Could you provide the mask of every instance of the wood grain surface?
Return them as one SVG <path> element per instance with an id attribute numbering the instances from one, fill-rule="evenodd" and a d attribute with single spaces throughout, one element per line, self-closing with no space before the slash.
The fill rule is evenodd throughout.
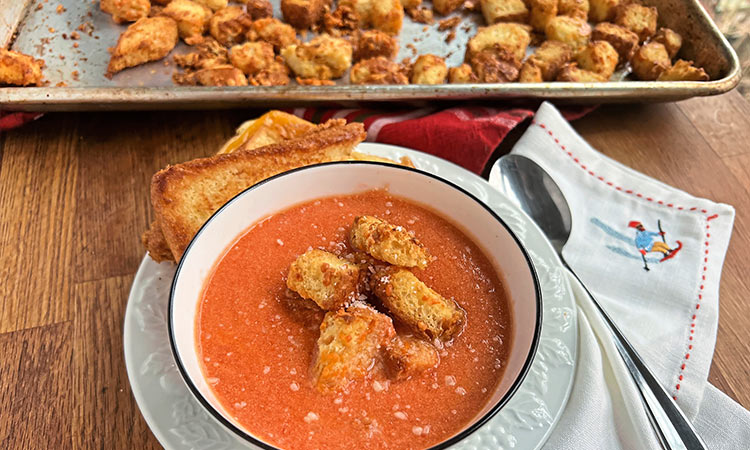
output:
<path id="1" fill-rule="evenodd" d="M 260 112 L 242 111 L 168 112 L 50 114 L 33 123 L 0 136 L 0 356 L 0 445 L 4 448 L 159 448 L 139 413 L 129 387 L 123 359 L 122 324 L 130 285 L 144 252 L 138 237 L 151 220 L 147 186 L 152 173 L 166 165 L 213 153 L 232 134 L 235 127 Z M 750 302 L 745 301 L 750 288 L 748 256 L 750 252 L 750 105 L 735 92 L 721 96 L 668 104 L 607 106 L 574 123 L 574 127 L 595 147 L 616 160 L 695 195 L 734 205 L 738 214 L 722 277 L 720 324 L 710 381 L 745 407 L 750 407 Z M 500 153 L 508 150 L 523 130 L 521 126 L 501 147 Z"/>

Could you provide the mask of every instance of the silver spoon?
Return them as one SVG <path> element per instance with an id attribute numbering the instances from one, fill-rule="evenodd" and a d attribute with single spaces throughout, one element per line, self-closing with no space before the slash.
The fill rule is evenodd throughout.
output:
<path id="1" fill-rule="evenodd" d="M 706 449 L 705 445 L 683 413 L 645 364 L 643 360 L 621 332 L 597 300 L 566 262 L 562 254 L 562 250 L 570 235 L 572 221 L 570 209 L 566 200 L 558 186 L 544 169 L 528 158 L 518 155 L 506 155 L 499 159 L 499 171 L 501 179 L 500 189 L 533 219 L 546 235 L 559 255 L 562 262 L 578 280 L 584 288 L 601 314 L 618 350 L 624 361 L 641 395 L 642 400 L 650 420 L 663 447 L 667 449 Z"/>

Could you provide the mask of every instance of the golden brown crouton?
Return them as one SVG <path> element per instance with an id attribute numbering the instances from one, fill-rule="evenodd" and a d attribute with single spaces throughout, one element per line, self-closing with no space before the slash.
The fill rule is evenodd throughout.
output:
<path id="1" fill-rule="evenodd" d="M 160 16 L 140 19 L 131 25 L 121 34 L 116 45 L 111 51 L 111 57 L 107 72 L 109 76 L 124 69 L 164 58 L 175 46 L 179 39 L 177 23 L 169 17 Z"/>
<path id="2" fill-rule="evenodd" d="M 448 73 L 448 69 L 444 59 L 432 54 L 424 54 L 419 56 L 412 67 L 411 84 L 427 84 L 432 85 L 445 83 Z"/>
<path id="3" fill-rule="evenodd" d="M 356 305 L 346 309 L 327 313 L 320 327 L 320 335 L 317 342 L 317 351 L 312 371 L 315 387 L 322 392 L 329 392 L 345 388 L 350 382 L 367 377 L 381 351 L 396 335 L 390 318 L 365 305 Z"/>
<path id="4" fill-rule="evenodd" d="M 37 60 L 30 56 L 17 52 L 8 50 L 0 49 L 0 85 L 6 84 L 19 86 L 38 85 L 42 79 L 42 74 L 41 70 L 44 65 L 44 60 Z"/>
<path id="5" fill-rule="evenodd" d="M 339 6 L 334 12 L 325 12 L 323 18 L 323 30 L 330 35 L 337 36 L 349 35 L 359 28 L 359 18 L 355 11 L 350 6 Z"/>
<path id="6" fill-rule="evenodd" d="M 255 41 L 261 40 L 272 44 L 277 52 L 289 45 L 298 43 L 294 28 L 274 18 L 263 18 L 253 22 L 250 30 L 247 35 L 248 39 Z"/>
<path id="7" fill-rule="evenodd" d="M 288 85 L 290 81 L 288 68 L 280 56 L 276 56 L 275 60 L 267 67 L 248 79 L 250 85 L 257 86 L 277 86 Z"/>
<path id="8" fill-rule="evenodd" d="M 542 71 L 536 64 L 530 59 L 523 63 L 520 72 L 518 81 L 524 83 L 538 83 L 544 81 Z"/>
<path id="9" fill-rule="evenodd" d="M 549 21 L 545 29 L 545 34 L 549 40 L 555 40 L 563 42 L 569 45 L 575 51 L 583 47 L 588 43 L 591 33 L 591 26 L 583 19 L 566 16 L 557 16 Z"/>
<path id="10" fill-rule="evenodd" d="M 671 61 L 665 47 L 660 43 L 654 42 L 650 42 L 640 47 L 631 60 L 631 64 L 633 69 L 633 73 L 641 80 L 656 80 L 660 74 L 671 66 Z"/>
<path id="11" fill-rule="evenodd" d="M 372 290 L 394 317 L 430 339 L 450 340 L 461 332 L 465 317 L 465 313 L 454 300 L 445 298 L 430 288 L 421 281 L 409 270 L 393 266 L 377 269 L 371 280 Z"/>
<path id="12" fill-rule="evenodd" d="M 433 345 L 421 339 L 410 336 L 397 336 L 385 347 L 384 361 L 386 370 L 390 378 L 401 380 L 408 378 L 434 368 L 438 366 L 440 361 L 438 352 Z"/>
<path id="13" fill-rule="evenodd" d="M 608 21 L 614 21 L 617 12 L 617 8 L 620 4 L 622 0 L 589 0 L 589 14 L 588 16 L 589 20 L 595 23 Z"/>
<path id="14" fill-rule="evenodd" d="M 476 75 L 473 72 L 473 70 L 469 64 L 464 63 L 460 66 L 450 68 L 448 77 L 450 83 L 455 84 L 459 84 L 476 83 L 478 79 Z"/>
<path id="15" fill-rule="evenodd" d="M 198 70 L 195 72 L 183 74 L 177 73 L 173 76 L 173 80 L 176 84 L 183 85 L 214 86 L 248 86 L 248 81 L 242 71 L 231 65 L 220 65 Z"/>
<path id="16" fill-rule="evenodd" d="M 408 84 L 409 81 L 402 66 L 382 56 L 365 59 L 360 61 L 351 68 L 350 75 L 350 83 L 359 85 L 368 84 Z"/>
<path id="17" fill-rule="evenodd" d="M 388 59 L 392 59 L 398 54 L 398 41 L 390 35 L 384 32 L 377 30 L 368 30 L 366 31 L 359 31 L 354 35 L 352 40 L 353 50 L 353 60 L 356 61 L 373 58 L 380 56 L 384 57 Z"/>
<path id="18" fill-rule="evenodd" d="M 359 267 L 331 253 L 321 250 L 313 249 L 299 256 L 290 266 L 287 281 L 287 287 L 296 292 L 303 298 L 312 300 L 323 310 L 338 310 L 357 300 L 359 293 L 358 283 L 359 279 Z"/>
<path id="19" fill-rule="evenodd" d="M 273 46 L 266 42 L 246 42 L 242 44 L 233 46 L 230 53 L 230 60 L 232 65 L 243 71 L 246 75 L 251 76 L 255 75 L 268 68 L 275 62 L 275 56 Z"/>
<path id="20" fill-rule="evenodd" d="M 692 62 L 679 59 L 675 62 L 673 66 L 665 70 L 658 76 L 657 81 L 708 81 L 710 76 L 701 68 L 693 66 Z"/>
<path id="21" fill-rule="evenodd" d="M 575 82 L 605 82 L 607 79 L 596 73 L 579 68 L 577 63 L 568 63 L 562 67 L 558 73 L 556 80 L 558 81 Z"/>
<path id="22" fill-rule="evenodd" d="M 202 42 L 194 47 L 195 51 L 181 55 L 174 55 L 173 59 L 178 66 L 193 69 L 200 69 L 212 67 L 220 65 L 225 65 L 229 63 L 228 52 L 226 48 L 211 37 L 205 37 Z"/>
<path id="23" fill-rule="evenodd" d="M 214 11 L 217 11 L 227 7 L 228 5 L 228 0 L 195 0 L 196 2 L 208 7 L 209 8 Z"/>
<path id="24" fill-rule="evenodd" d="M 295 74 L 303 78 L 313 78 L 327 80 L 342 77 L 352 64 L 352 47 L 349 42 L 341 38 L 337 38 L 323 34 L 306 43 L 300 44 L 293 44 L 281 50 L 281 54 L 287 64 Z"/>
<path id="25" fill-rule="evenodd" d="M 590 7 L 589 0 L 559 0 L 558 5 L 558 14 L 567 16 L 580 18 L 584 20 L 588 20 Z"/>
<path id="26" fill-rule="evenodd" d="M 565 64 L 570 61 L 572 54 L 571 48 L 568 44 L 558 41 L 546 41 L 528 58 L 527 62 L 537 67 L 541 72 L 542 80 L 547 81 L 551 81 L 555 79 L 560 68 Z M 532 75 L 535 71 L 528 67 L 527 71 L 531 71 L 528 75 Z"/>
<path id="27" fill-rule="evenodd" d="M 526 22 L 529 12 L 523 0 L 480 0 L 481 9 L 486 22 L 489 25 L 499 22 Z"/>
<path id="28" fill-rule="evenodd" d="M 379 260 L 403 267 L 414 267 L 425 268 L 430 260 L 430 255 L 423 245 L 405 229 L 372 216 L 361 216 L 355 218 L 350 232 L 349 239 L 351 246 L 356 249 L 367 253 Z"/>
<path id="29" fill-rule="evenodd" d="M 671 59 L 675 57 L 679 51 L 682 45 L 682 38 L 680 34 L 668 28 L 660 28 L 651 39 L 652 42 L 658 42 L 665 46 L 670 58 Z"/>
<path id="30" fill-rule="evenodd" d="M 250 28 L 253 22 L 249 15 L 248 16 L 240 6 L 230 6 L 217 11 L 210 20 L 209 25 L 210 34 L 219 42 L 227 46 L 230 46 L 241 42 L 245 40 L 245 34 Z"/>
<path id="31" fill-rule="evenodd" d="M 514 54 L 510 52 L 505 48 L 496 45 L 496 46 L 484 49 L 472 57 L 470 62 L 473 70 L 480 82 L 487 83 L 500 83 L 516 81 L 519 75 L 519 71 L 521 64 Z"/>
<path id="32" fill-rule="evenodd" d="M 151 8 L 150 0 L 101 0 L 100 5 L 101 10 L 112 15 L 112 19 L 117 23 L 133 22 L 148 16 Z"/>
<path id="33" fill-rule="evenodd" d="M 172 0 L 163 10 L 162 14 L 172 18 L 177 22 L 178 29 L 180 37 L 189 45 L 194 45 L 203 41 L 203 35 L 207 30 L 209 21 L 213 14 L 211 10 L 207 7 L 191 0 Z"/>
<path id="34" fill-rule="evenodd" d="M 423 6 L 418 6 L 420 7 L 408 8 L 405 9 L 406 14 L 416 23 L 430 24 L 434 23 L 434 15 L 433 10 L 427 7 Z"/>
<path id="35" fill-rule="evenodd" d="M 281 10 L 285 21 L 294 27 L 302 30 L 309 29 L 320 21 L 323 16 L 325 7 L 330 5 L 330 0 L 281 0 Z"/>
<path id="36" fill-rule="evenodd" d="M 404 14 L 404 10 L 399 0 L 341 0 L 339 3 L 339 8 L 343 6 L 349 7 L 355 12 L 359 19 L 359 23 L 361 27 L 371 27 L 390 34 L 398 34 L 402 26 Z"/>
<path id="37" fill-rule="evenodd" d="M 422 2 L 422 0 L 401 0 L 401 3 L 404 9 L 416 8 L 420 6 Z"/>
<path id="38" fill-rule="evenodd" d="M 653 35 L 656 31 L 658 13 L 656 7 L 648 7 L 633 3 L 629 3 L 618 7 L 615 19 L 615 23 L 632 31 L 638 35 L 641 42 L 645 41 L 649 37 Z"/>
<path id="39" fill-rule="evenodd" d="M 273 7 L 269 0 L 242 0 L 242 3 L 245 3 L 246 11 L 248 15 L 253 19 L 251 20 L 256 20 L 273 16 Z"/>
<path id="40" fill-rule="evenodd" d="M 457 9 L 463 4 L 463 0 L 433 0 L 433 9 L 437 12 L 442 15 L 447 15 L 451 13 Z"/>
<path id="41" fill-rule="evenodd" d="M 577 53 L 576 60 L 580 68 L 596 73 L 608 79 L 612 76 L 618 63 L 618 52 L 606 41 L 593 41 Z"/>
<path id="42" fill-rule="evenodd" d="M 497 45 L 507 50 L 513 54 L 518 61 L 523 60 L 527 47 L 531 41 L 530 30 L 529 26 L 513 23 L 498 23 L 490 26 L 479 28 L 477 32 L 469 41 L 467 45 L 466 56 L 466 61 L 470 61 L 473 56 L 478 54 L 483 49 L 493 47 Z"/>
<path id="43" fill-rule="evenodd" d="M 625 28 L 615 24 L 607 22 L 602 22 L 595 26 L 592 33 L 592 40 L 599 40 L 609 42 L 619 55 L 620 64 L 624 64 L 630 60 L 638 47 L 639 40 L 638 35 Z"/>
<path id="44" fill-rule="evenodd" d="M 529 0 L 530 12 L 529 22 L 535 31 L 545 32 L 544 31 L 548 22 L 557 15 L 558 9 L 558 0 Z"/>

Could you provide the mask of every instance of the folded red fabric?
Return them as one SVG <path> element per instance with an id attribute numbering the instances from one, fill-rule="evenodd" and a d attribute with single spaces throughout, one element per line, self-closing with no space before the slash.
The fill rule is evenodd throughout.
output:
<path id="1" fill-rule="evenodd" d="M 14 112 L 0 111 L 0 132 L 9 130 L 20 126 L 26 123 L 37 119 L 43 115 L 43 113 Z"/>

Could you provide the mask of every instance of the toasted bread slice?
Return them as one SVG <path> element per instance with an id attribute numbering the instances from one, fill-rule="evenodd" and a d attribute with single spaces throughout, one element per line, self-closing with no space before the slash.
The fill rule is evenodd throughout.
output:
<path id="1" fill-rule="evenodd" d="M 430 260 L 430 255 L 426 248 L 403 227 L 397 226 L 372 216 L 361 216 L 355 218 L 350 233 L 349 240 L 353 248 L 366 252 L 378 260 L 404 267 L 418 267 L 424 269 Z"/>
<path id="2" fill-rule="evenodd" d="M 179 260 L 193 236 L 208 218 L 221 206 L 241 191 L 264 179 L 294 168 L 323 162 L 340 160 L 349 158 L 354 147 L 365 139 L 366 133 L 362 124 L 356 123 L 344 125 L 342 121 L 328 121 L 317 130 L 302 137 L 252 150 L 239 150 L 235 152 L 195 160 L 169 167 L 158 172 L 153 176 L 151 184 L 151 199 L 156 218 L 175 259 Z"/>
<path id="3" fill-rule="evenodd" d="M 360 270 L 358 265 L 349 262 L 331 253 L 322 250 L 314 249 L 306 252 L 298 257 L 290 266 L 287 281 L 287 287 L 296 292 L 302 297 L 313 301 L 323 310 L 337 310 L 346 306 L 357 299 L 359 295 L 359 286 Z"/>

